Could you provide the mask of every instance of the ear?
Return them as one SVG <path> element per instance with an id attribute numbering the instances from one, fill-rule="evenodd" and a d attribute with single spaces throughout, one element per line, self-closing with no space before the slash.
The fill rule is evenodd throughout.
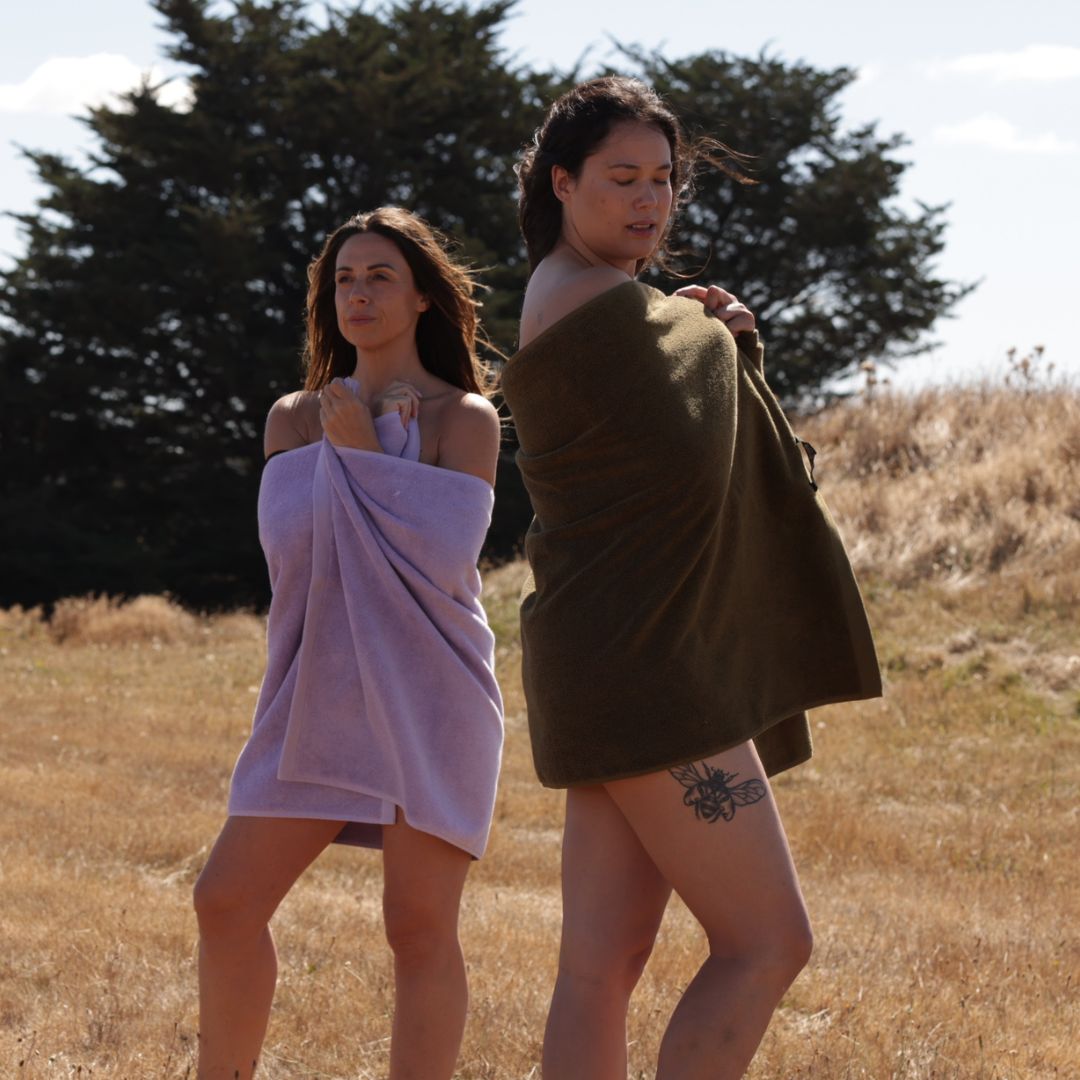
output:
<path id="1" fill-rule="evenodd" d="M 553 192 L 559 201 L 565 203 L 573 193 L 576 183 L 574 178 L 563 166 L 553 165 L 551 171 L 551 179 Z"/>
<path id="2" fill-rule="evenodd" d="M 418 300 L 418 304 L 417 311 L 423 312 L 429 309 L 431 305 L 430 298 L 424 295 L 421 295 Z"/>

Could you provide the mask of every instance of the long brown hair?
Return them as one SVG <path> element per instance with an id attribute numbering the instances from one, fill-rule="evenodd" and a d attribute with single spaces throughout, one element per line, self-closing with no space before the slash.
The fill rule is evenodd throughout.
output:
<path id="1" fill-rule="evenodd" d="M 354 234 L 375 233 L 393 242 L 411 269 L 417 290 L 430 301 L 427 309 L 420 314 L 416 331 L 417 354 L 425 370 L 464 390 L 487 395 L 491 392 L 492 378 L 476 352 L 479 304 L 474 298 L 477 285 L 470 269 L 450 258 L 448 240 L 420 217 L 400 207 L 388 206 L 355 215 L 329 235 L 319 255 L 309 264 L 306 312 L 305 390 L 318 390 L 337 377 L 351 376 L 356 364 L 356 349 L 339 331 L 335 306 L 336 260 L 341 247 Z"/>
<path id="2" fill-rule="evenodd" d="M 687 142 L 678 118 L 654 90 L 642 81 L 627 76 L 605 76 L 582 83 L 555 100 L 516 167 L 519 183 L 519 226 L 525 241 L 531 270 L 556 246 L 562 230 L 562 205 L 553 192 L 551 173 L 553 166 L 563 166 L 571 176 L 577 176 L 586 158 L 593 154 L 618 123 L 629 122 L 646 123 L 658 129 L 668 141 L 672 161 L 671 184 L 675 198 L 665 232 L 648 258 L 638 261 L 637 273 L 653 263 L 665 268 L 669 254 L 668 243 L 678 210 L 690 200 L 696 166 L 705 161 L 741 183 L 754 183 L 736 167 L 747 158 L 714 139 L 703 136 Z"/>

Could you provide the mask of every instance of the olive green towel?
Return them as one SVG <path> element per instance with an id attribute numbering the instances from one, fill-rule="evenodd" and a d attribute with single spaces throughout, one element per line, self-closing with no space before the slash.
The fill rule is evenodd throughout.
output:
<path id="1" fill-rule="evenodd" d="M 522 603 L 523 675 L 535 765 L 543 784 L 561 786 L 621 778 L 696 760 L 753 738 L 769 775 L 804 761 L 812 754 L 806 708 L 881 694 L 880 675 L 861 597 L 834 523 L 810 478 L 802 448 L 764 380 L 757 334 L 740 335 L 740 349 L 723 323 L 706 314 L 701 304 L 630 281 L 583 305 L 510 358 L 502 377 L 520 443 L 518 462 L 536 515 L 525 541 L 535 586 Z"/>

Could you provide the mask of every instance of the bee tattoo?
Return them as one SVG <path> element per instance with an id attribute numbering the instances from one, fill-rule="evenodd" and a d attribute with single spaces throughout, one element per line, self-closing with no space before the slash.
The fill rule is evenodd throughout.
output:
<path id="1" fill-rule="evenodd" d="M 730 783 L 739 775 L 714 768 L 704 761 L 699 766 L 693 763 L 668 769 L 672 776 L 686 789 L 683 799 L 684 804 L 693 808 L 697 818 L 712 824 L 722 817 L 726 822 L 733 819 L 737 806 L 747 806 L 764 798 L 767 790 L 764 782 L 755 778 L 734 785 Z"/>

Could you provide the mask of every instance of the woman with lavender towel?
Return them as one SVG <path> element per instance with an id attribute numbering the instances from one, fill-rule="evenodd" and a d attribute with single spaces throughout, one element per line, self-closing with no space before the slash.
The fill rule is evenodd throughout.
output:
<path id="1" fill-rule="evenodd" d="M 461 1044 L 467 1000 L 466 972 L 457 935 L 459 903 L 468 867 L 484 850 L 492 812 L 502 743 L 502 706 L 493 671 L 493 640 L 481 606 L 477 560 L 490 518 L 500 426 L 475 349 L 477 319 L 471 275 L 451 260 L 426 222 L 392 206 L 354 217 L 333 233 L 309 269 L 305 388 L 279 399 L 269 411 L 265 436 L 266 460 L 259 497 L 259 525 L 273 590 L 267 633 L 267 667 L 250 735 L 233 772 L 228 818 L 194 890 L 200 931 L 200 1079 L 252 1077 L 264 1038 L 276 980 L 276 957 L 268 920 L 301 873 L 332 842 L 383 848 L 385 932 L 395 957 L 395 1002 L 389 1076 L 450 1078 Z"/>

